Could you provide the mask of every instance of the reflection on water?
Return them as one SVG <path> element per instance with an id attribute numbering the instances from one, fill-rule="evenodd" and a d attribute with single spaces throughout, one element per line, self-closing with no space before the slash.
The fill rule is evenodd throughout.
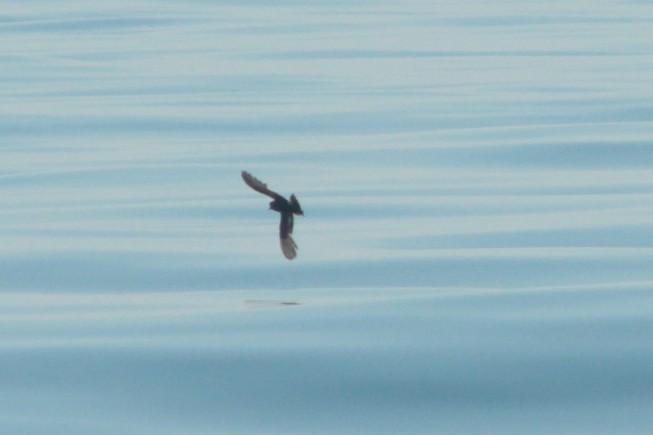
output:
<path id="1" fill-rule="evenodd" d="M 644 2 L 543 4 L 539 2 L 305 2 L 134 2 L 89 3 L 9 2 L 1 11 L 0 196 L 0 303 L 3 427 L 10 433 L 309 433 L 358 432 L 645 433 L 653 420 L 650 319 L 653 248 L 653 132 L 650 77 L 653 6 Z M 241 183 L 240 170 L 249 170 L 284 195 L 298 194 L 307 215 L 294 226 L 300 257 L 290 264 L 278 253 L 277 216 L 260 214 L 260 200 Z"/>

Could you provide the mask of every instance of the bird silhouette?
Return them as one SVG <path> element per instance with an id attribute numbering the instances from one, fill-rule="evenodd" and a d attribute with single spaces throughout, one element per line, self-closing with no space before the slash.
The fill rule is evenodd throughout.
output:
<path id="1" fill-rule="evenodd" d="M 281 249 L 285 257 L 289 260 L 294 259 L 297 255 L 297 251 L 298 247 L 292 237 L 294 221 L 294 215 L 304 215 L 303 211 L 297 199 L 292 193 L 289 200 L 268 188 L 267 185 L 256 178 L 246 171 L 242 171 L 241 175 L 245 183 L 254 190 L 270 197 L 274 200 L 269 203 L 269 209 L 276 211 L 280 213 L 280 219 L 279 232 Z"/>

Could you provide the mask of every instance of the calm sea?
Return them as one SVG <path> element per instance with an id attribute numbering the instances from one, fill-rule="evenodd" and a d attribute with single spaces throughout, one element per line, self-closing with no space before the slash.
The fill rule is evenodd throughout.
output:
<path id="1" fill-rule="evenodd" d="M 7 0 L 0 10 L 0 426 L 2 434 L 160 434 L 648 434 L 653 423 L 653 3 L 646 1 L 267 1 L 29 1 Z M 299 257 L 290 263 L 280 254 L 277 214 L 267 210 L 269 200 L 248 188 L 239 176 L 246 169 L 283 195 L 296 194 L 306 214 L 294 221 Z"/>

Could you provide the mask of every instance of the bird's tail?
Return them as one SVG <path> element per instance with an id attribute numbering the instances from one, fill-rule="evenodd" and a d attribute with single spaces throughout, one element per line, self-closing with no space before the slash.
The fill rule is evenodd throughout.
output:
<path id="1" fill-rule="evenodd" d="M 304 213 L 297 199 L 293 193 L 290 197 L 290 200 L 292 211 L 295 214 L 302 215 L 303 217 Z"/>

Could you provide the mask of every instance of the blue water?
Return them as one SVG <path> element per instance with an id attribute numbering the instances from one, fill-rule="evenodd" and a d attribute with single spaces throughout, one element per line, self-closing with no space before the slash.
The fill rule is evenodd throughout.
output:
<path id="1" fill-rule="evenodd" d="M 653 4 L 644 1 L 486 2 L 188 1 L 88 2 L 4 1 L 0 16 L 0 420 L 2 434 L 289 434 L 296 433 L 579 434 L 650 433 L 653 419 Z M 267 199 L 246 187 L 239 175 L 244 168 L 284 195 L 296 193 L 307 215 L 294 223 L 300 257 L 290 263 L 280 254 L 277 216 L 267 210 Z"/>

